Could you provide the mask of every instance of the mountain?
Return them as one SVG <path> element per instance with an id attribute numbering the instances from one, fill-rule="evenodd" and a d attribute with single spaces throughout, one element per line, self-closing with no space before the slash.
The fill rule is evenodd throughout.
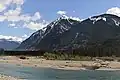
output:
<path id="1" fill-rule="evenodd" d="M 75 20 L 74 20 L 70 18 L 62 16 L 63 17 L 61 17 L 56 20 L 52 22 L 44 28 L 46 28 L 44 31 L 43 29 L 39 30 L 31 35 L 29 38 L 22 42 L 20 46 L 19 45 L 18 49 L 27 49 L 25 50 L 30 49 L 28 50 L 38 49 L 34 47 L 37 46 L 38 46 L 39 43 L 44 43 L 45 41 L 45 44 L 40 44 L 46 47 L 48 50 L 49 48 L 48 44 L 49 46 L 52 42 L 55 43 L 53 42 L 57 43 L 57 40 L 56 42 L 55 38 L 59 38 L 63 33 L 67 31 L 74 25 L 78 24 L 80 22 Z M 49 42 L 48 40 L 49 37 Z M 51 47 L 52 49 L 52 44 Z"/>
<path id="2" fill-rule="evenodd" d="M 31 49 L 35 44 L 40 43 L 38 42 L 42 39 L 44 32 L 43 30 L 38 30 L 38 31 L 32 34 L 29 38 L 22 42 L 20 46 L 19 47 L 19 48 L 24 50 L 25 49 Z"/>
<path id="3" fill-rule="evenodd" d="M 106 45 L 104 46 L 108 45 L 103 43 L 108 43 L 110 42 L 108 41 L 113 39 L 114 42 L 112 43 L 116 43 L 117 40 L 119 40 L 120 32 L 120 17 L 114 15 L 108 14 L 101 14 L 103 15 L 94 16 L 89 18 L 82 21 L 78 21 L 71 18 L 65 17 L 61 17 L 58 19 L 52 22 L 48 25 L 46 26 L 44 30 L 42 30 L 42 29 L 32 34 L 29 38 L 22 42 L 18 49 L 33 50 L 66 50 L 70 50 L 74 49 L 83 48 L 90 46 L 97 45 Z"/>
<path id="4" fill-rule="evenodd" d="M 21 44 L 18 42 L 12 41 L 4 39 L 0 39 L 0 48 L 2 48 L 6 50 L 11 50 L 16 48 Z"/>

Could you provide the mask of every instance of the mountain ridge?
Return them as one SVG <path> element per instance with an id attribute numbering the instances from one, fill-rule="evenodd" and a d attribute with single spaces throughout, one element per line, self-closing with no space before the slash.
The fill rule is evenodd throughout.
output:
<path id="1" fill-rule="evenodd" d="M 12 50 L 16 48 L 20 45 L 20 42 L 8 40 L 6 39 L 0 39 L 0 48 L 7 50 Z"/>
<path id="2" fill-rule="evenodd" d="M 59 18 L 56 20 L 47 25 L 46 29 L 45 31 L 41 30 L 40 30 L 32 34 L 30 37 L 21 43 L 21 44 L 18 48 L 18 49 L 33 50 L 51 50 L 68 49 L 76 49 L 81 47 L 85 47 L 88 46 L 89 43 L 96 42 L 105 43 L 103 42 L 109 39 L 115 38 L 115 37 L 120 35 L 120 17 L 116 16 L 117 15 L 107 14 L 101 14 L 101 15 L 90 17 L 92 18 L 88 18 L 82 21 L 73 20 L 70 18 Z M 34 34 L 35 34 L 36 37 L 32 36 Z M 31 37 L 34 40 L 30 40 Z M 28 43 L 26 40 L 29 40 Z M 42 35 L 40 31 L 42 31 Z M 39 32 L 38 33 L 38 34 L 35 33 Z M 26 43 L 28 44 L 25 44 Z M 28 46 L 29 45 L 31 46 Z"/>

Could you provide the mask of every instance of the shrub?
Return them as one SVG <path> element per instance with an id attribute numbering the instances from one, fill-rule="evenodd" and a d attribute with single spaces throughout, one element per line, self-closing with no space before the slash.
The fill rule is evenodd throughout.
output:
<path id="1" fill-rule="evenodd" d="M 46 52 L 45 54 L 44 52 L 44 58 L 46 58 L 48 60 L 56 60 L 54 59 L 61 60 L 75 60 L 78 61 L 76 60 L 84 61 L 88 61 L 92 60 L 92 57 L 85 56 L 81 56 L 72 54 L 64 53 L 50 53 Z"/>

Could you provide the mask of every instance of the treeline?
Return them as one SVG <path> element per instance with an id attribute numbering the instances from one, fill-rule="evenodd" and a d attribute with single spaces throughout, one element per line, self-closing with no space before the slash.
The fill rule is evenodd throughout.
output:
<path id="1" fill-rule="evenodd" d="M 70 54 L 73 55 L 83 56 L 98 57 L 106 57 L 107 56 L 108 57 L 113 56 L 120 57 L 120 39 L 109 39 L 109 40 L 102 42 L 97 41 L 99 42 L 93 42 L 89 43 L 88 42 L 86 46 L 82 46 L 79 48 L 72 49 L 72 48 L 68 49 L 64 50 L 66 49 L 62 50 L 58 50 L 57 52 Z"/>
<path id="2" fill-rule="evenodd" d="M 21 55 L 28 56 L 43 56 L 45 52 L 43 51 L 10 51 L 4 50 L 6 51 L 0 51 L 0 55 L 4 55 L 13 56 L 17 56 Z"/>
<path id="3" fill-rule="evenodd" d="M 87 47 L 75 49 L 64 50 L 50 51 L 39 51 L 41 50 L 37 51 L 5 51 L 7 50 L 3 51 L 4 50 L 0 51 L 1 56 L 2 55 L 21 55 L 36 56 L 42 56 L 45 54 L 43 53 L 49 52 L 47 53 L 60 54 L 58 55 L 63 54 L 70 55 L 85 56 L 96 57 L 100 57 L 109 56 L 107 57 L 112 56 L 120 57 L 120 47 L 103 47 L 101 46 L 97 47 L 99 46 L 95 46 L 93 47 Z"/>
<path id="4" fill-rule="evenodd" d="M 72 50 L 72 52 L 71 53 L 75 55 L 84 56 L 98 57 L 100 57 L 109 56 L 107 57 L 113 56 L 120 57 L 120 48 L 116 47 L 118 48 L 114 47 L 94 47 L 90 48 L 86 47 L 88 48 L 81 48 Z"/>

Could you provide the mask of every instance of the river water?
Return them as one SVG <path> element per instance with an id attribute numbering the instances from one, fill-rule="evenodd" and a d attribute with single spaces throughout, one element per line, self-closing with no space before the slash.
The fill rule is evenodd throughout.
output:
<path id="1" fill-rule="evenodd" d="M 120 80 L 120 71 L 98 71 L 82 70 L 84 71 L 80 70 L 76 71 L 68 70 L 70 71 L 64 70 L 60 70 L 48 68 L 37 68 L 27 67 L 19 66 L 11 64 L 1 64 L 0 62 L 0 74 L 4 74 L 6 75 L 15 77 L 20 78 L 27 80 Z"/>

